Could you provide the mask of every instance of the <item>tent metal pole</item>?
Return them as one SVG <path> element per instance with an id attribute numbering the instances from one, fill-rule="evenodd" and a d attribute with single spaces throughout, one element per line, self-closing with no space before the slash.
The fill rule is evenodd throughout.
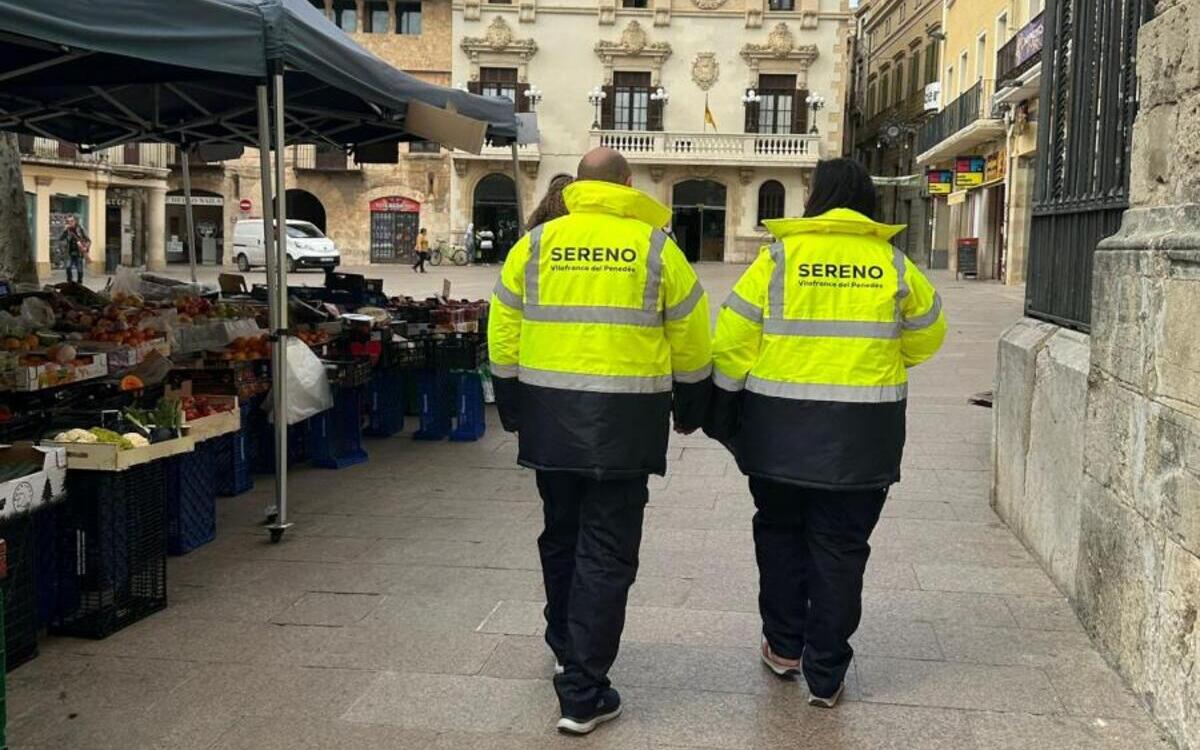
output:
<path id="1" fill-rule="evenodd" d="M 274 351 L 273 382 L 276 454 L 276 522 L 270 526 L 271 539 L 277 542 L 290 525 L 287 520 L 287 396 L 286 388 L 288 329 L 288 315 L 286 203 L 286 163 L 284 153 L 286 139 L 284 79 L 281 69 L 274 74 L 274 86 L 275 167 L 276 179 L 275 202 L 276 227 L 275 294 L 273 301 L 277 308 L 276 317 L 277 323 L 272 340 Z"/>
<path id="2" fill-rule="evenodd" d="M 523 210 L 520 182 L 521 184 L 518 146 L 517 142 L 514 140 L 511 145 L 511 153 L 516 202 L 517 218 L 517 237 L 522 237 L 525 233 L 525 216 Z"/>
<path id="3" fill-rule="evenodd" d="M 190 160 L 192 148 L 185 147 L 183 151 L 182 166 L 182 178 L 185 202 L 185 215 L 188 234 L 188 249 L 190 265 L 190 278 L 193 283 L 197 282 L 196 259 L 196 239 L 192 198 L 192 191 L 190 173 Z"/>
<path id="4" fill-rule="evenodd" d="M 274 265 L 274 233 L 275 229 L 272 181 L 269 96 L 266 85 L 259 85 L 257 89 L 258 99 L 258 140 L 260 167 L 264 254 L 267 270 L 269 327 L 272 332 L 277 329 L 277 307 L 274 294 L 275 280 L 273 273 Z M 264 510 L 269 521 L 276 513 L 277 505 L 268 505 Z M 273 380 L 277 365 L 273 356 L 272 367 Z"/>

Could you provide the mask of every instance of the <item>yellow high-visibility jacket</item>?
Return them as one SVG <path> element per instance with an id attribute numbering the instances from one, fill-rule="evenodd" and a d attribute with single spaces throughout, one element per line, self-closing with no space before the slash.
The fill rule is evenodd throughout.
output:
<path id="1" fill-rule="evenodd" d="M 670 210 L 635 189 L 597 181 L 576 181 L 563 192 L 570 214 L 534 228 L 511 249 L 494 292 L 489 321 L 489 354 L 498 407 L 506 430 L 519 432 L 519 463 L 536 469 L 573 471 L 601 479 L 665 473 L 670 415 L 680 429 L 697 429 L 705 419 L 711 387 L 711 345 L 707 296 L 682 252 L 661 228 L 670 221 Z"/>
<path id="2" fill-rule="evenodd" d="M 931 358 L 941 346 L 947 329 L 940 298 L 923 274 L 889 240 L 904 227 L 879 224 L 850 209 L 835 209 L 817 217 L 766 221 L 777 242 L 765 248 L 735 286 L 719 314 L 714 344 L 714 398 L 706 432 L 732 447 L 743 473 L 823 489 L 877 489 L 898 481 L 904 440 L 908 368 Z"/>

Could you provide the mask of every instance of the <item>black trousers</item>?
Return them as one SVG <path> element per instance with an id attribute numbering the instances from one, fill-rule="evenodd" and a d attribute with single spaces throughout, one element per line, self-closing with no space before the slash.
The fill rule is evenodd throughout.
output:
<path id="1" fill-rule="evenodd" d="M 803 660 L 803 672 L 812 693 L 829 698 L 843 681 L 854 652 L 848 642 L 860 624 L 863 578 L 870 551 L 868 540 L 880 516 L 888 490 L 842 492 L 815 490 L 752 477 L 749 484 L 757 510 L 752 523 L 760 578 L 759 604 L 764 634 L 773 651 L 783 658 Z"/>
<path id="2" fill-rule="evenodd" d="M 647 478 L 603 481 L 563 472 L 538 471 L 537 482 L 544 506 L 545 528 L 538 541 L 547 599 L 545 611 L 547 623 L 546 640 L 565 670 L 553 680 L 563 714 L 579 717 L 590 713 L 609 683 L 607 674 L 617 656 L 624 624 L 628 592 L 637 574 L 644 509 L 648 501 Z"/>
<path id="3" fill-rule="evenodd" d="M 422 273 L 426 273 L 425 264 L 427 258 L 427 254 L 420 252 L 416 252 L 416 260 L 412 266 L 414 270 Z"/>

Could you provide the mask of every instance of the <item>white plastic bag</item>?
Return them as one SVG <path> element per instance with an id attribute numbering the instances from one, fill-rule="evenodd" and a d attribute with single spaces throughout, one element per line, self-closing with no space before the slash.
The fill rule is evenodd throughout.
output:
<path id="1" fill-rule="evenodd" d="M 334 401 L 324 365 L 308 345 L 298 339 L 289 337 L 287 351 L 287 370 L 286 381 L 287 407 L 286 420 L 289 425 L 295 424 L 332 408 Z M 268 396 L 268 404 L 273 404 L 273 399 Z"/>
<path id="2" fill-rule="evenodd" d="M 20 307 L 21 314 L 20 318 L 28 330 L 47 330 L 53 327 L 56 319 L 53 309 L 48 303 L 41 299 L 35 297 L 25 298 Z"/>

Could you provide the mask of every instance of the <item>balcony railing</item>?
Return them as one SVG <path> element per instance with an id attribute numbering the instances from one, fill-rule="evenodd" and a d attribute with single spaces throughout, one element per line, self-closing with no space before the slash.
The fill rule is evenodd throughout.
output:
<path id="1" fill-rule="evenodd" d="M 982 79 L 930 119 L 921 129 L 918 136 L 918 151 L 924 153 L 960 131 L 983 119 L 990 119 L 992 96 L 994 92 L 994 80 Z"/>
<path id="2" fill-rule="evenodd" d="M 483 146 L 479 154 L 462 151 L 456 151 L 452 154 L 455 159 L 477 160 L 511 160 L 512 154 L 511 145 L 493 145 L 488 141 Z M 518 144 L 518 161 L 540 161 L 540 149 L 537 143 Z"/>
<path id="3" fill-rule="evenodd" d="M 996 78 L 1001 88 L 1009 82 L 1018 79 L 1036 65 L 1041 59 L 1041 52 L 1043 47 L 1044 25 L 1043 14 L 1039 14 L 1024 27 L 1000 49 L 997 55 Z"/>
<path id="4" fill-rule="evenodd" d="M 360 171 L 360 167 L 346 152 L 338 148 L 330 147 L 320 147 L 313 145 L 301 145 L 293 148 L 293 165 L 296 170 L 307 170 L 333 172 Z"/>
<path id="5" fill-rule="evenodd" d="M 923 117 L 925 113 L 925 87 L 924 86 L 912 92 L 899 102 L 895 102 L 870 118 L 867 122 L 863 132 L 868 138 L 879 131 L 884 124 L 897 122 L 910 123 Z"/>
<path id="6" fill-rule="evenodd" d="M 619 151 L 632 161 L 642 163 L 665 162 L 716 164 L 725 163 L 734 164 L 814 162 L 819 158 L 821 136 L 817 134 L 737 134 L 625 131 L 592 131 L 592 146 L 603 146 Z"/>
<path id="7" fill-rule="evenodd" d="M 115 167 L 139 167 L 167 169 L 172 158 L 173 148 L 166 144 L 148 143 L 117 146 L 93 152 L 81 152 L 75 145 L 49 138 L 26 136 L 19 136 L 19 150 L 23 157 L 45 161 L 66 162 L 74 165 L 87 166 L 105 165 Z"/>

